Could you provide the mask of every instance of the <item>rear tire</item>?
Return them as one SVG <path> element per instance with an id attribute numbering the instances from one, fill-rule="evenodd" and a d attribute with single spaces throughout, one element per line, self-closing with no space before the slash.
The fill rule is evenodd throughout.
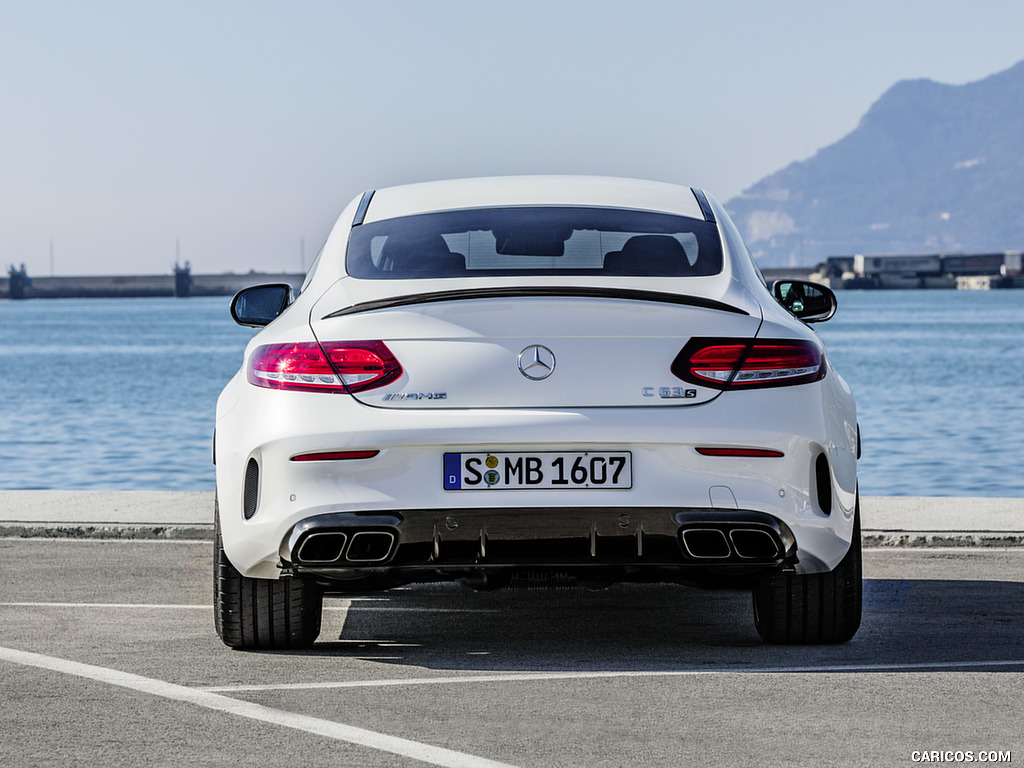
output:
<path id="1" fill-rule="evenodd" d="M 849 550 L 834 570 L 825 573 L 800 575 L 783 573 L 777 573 L 763 579 L 754 589 L 753 596 L 755 627 L 764 641 L 771 644 L 838 644 L 847 642 L 854 636 L 860 626 L 862 606 L 862 567 L 859 498 L 855 512 L 853 536 Z"/>
<path id="2" fill-rule="evenodd" d="M 248 578 L 241 575 L 228 559 L 223 548 L 219 519 L 219 509 L 215 507 L 214 595 L 215 625 L 218 634 L 226 646 L 237 649 L 258 650 L 306 648 L 313 644 L 320 632 L 322 609 L 322 592 L 316 584 L 304 578 L 288 577 L 277 580 Z"/>

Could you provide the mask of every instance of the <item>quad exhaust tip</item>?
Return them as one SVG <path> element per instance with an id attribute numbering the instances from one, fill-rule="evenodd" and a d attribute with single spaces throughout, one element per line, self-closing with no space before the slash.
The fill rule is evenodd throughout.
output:
<path id="1" fill-rule="evenodd" d="M 346 534 L 338 532 L 327 532 L 323 533 L 310 533 L 303 541 L 296 554 L 296 558 L 301 562 L 322 564 L 333 563 L 341 560 L 348 538 Z"/>
<path id="2" fill-rule="evenodd" d="M 691 528 L 683 531 L 681 535 L 684 546 L 691 557 L 698 559 L 724 559 L 729 557 L 732 551 L 724 532 L 715 528 Z"/>
<path id="3" fill-rule="evenodd" d="M 774 536 L 766 530 L 758 528 L 738 528 L 724 529 L 716 527 L 701 528 L 695 527 L 682 530 L 680 534 L 684 547 L 691 558 L 705 560 L 725 560 L 733 557 L 748 560 L 769 560 L 778 557 L 781 553 L 780 547 Z"/>
<path id="4" fill-rule="evenodd" d="M 346 559 L 351 562 L 378 562 L 386 560 L 389 556 L 396 537 L 391 532 L 381 531 L 362 531 L 354 534 L 348 548 Z"/>
<path id="5" fill-rule="evenodd" d="M 780 553 L 779 547 L 773 536 L 765 530 L 759 529 L 737 529 L 730 530 L 729 536 L 735 552 L 739 557 L 746 559 L 771 559 L 777 557 Z"/>
<path id="6" fill-rule="evenodd" d="M 395 534 L 385 531 L 358 531 L 350 535 L 341 531 L 311 532 L 302 541 L 295 554 L 296 562 L 307 565 L 323 565 L 353 563 L 361 564 L 386 561 L 390 556 L 396 539 Z"/>

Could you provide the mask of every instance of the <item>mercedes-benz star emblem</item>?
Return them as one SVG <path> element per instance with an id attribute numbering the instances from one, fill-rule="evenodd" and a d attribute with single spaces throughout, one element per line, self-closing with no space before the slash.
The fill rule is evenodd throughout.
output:
<path id="1" fill-rule="evenodd" d="M 555 367 L 555 357 L 551 350 L 541 345 L 531 345 L 523 350 L 518 357 L 518 364 L 520 372 L 530 380 L 542 380 L 551 375 Z"/>

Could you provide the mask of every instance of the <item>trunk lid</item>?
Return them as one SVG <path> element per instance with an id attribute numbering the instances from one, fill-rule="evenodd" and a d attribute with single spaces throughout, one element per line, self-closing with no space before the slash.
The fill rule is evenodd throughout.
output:
<path id="1" fill-rule="evenodd" d="M 368 406 L 402 409 L 481 408 L 679 407 L 707 402 L 719 394 L 719 390 L 682 381 L 670 372 L 671 363 L 692 336 L 754 337 L 762 320 L 760 313 L 702 298 L 650 291 L 602 287 L 516 286 L 504 288 L 473 288 L 428 294 L 411 294 L 399 300 L 387 295 L 330 312 L 331 304 L 321 300 L 312 313 L 312 330 L 321 344 L 349 340 L 382 340 L 403 368 L 401 376 L 386 386 L 357 392 L 352 396 Z"/>

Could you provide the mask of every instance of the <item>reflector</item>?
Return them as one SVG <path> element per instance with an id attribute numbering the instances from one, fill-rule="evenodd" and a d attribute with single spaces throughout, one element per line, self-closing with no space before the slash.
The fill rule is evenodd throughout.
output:
<path id="1" fill-rule="evenodd" d="M 697 447 L 695 450 L 702 455 L 718 457 L 778 458 L 785 457 L 783 452 L 767 449 L 734 448 L 722 447 Z"/>
<path id="2" fill-rule="evenodd" d="M 371 458 L 379 454 L 379 450 L 365 450 L 361 451 L 352 451 L 318 452 L 295 455 L 290 458 L 292 462 L 328 461 L 347 460 Z"/>

